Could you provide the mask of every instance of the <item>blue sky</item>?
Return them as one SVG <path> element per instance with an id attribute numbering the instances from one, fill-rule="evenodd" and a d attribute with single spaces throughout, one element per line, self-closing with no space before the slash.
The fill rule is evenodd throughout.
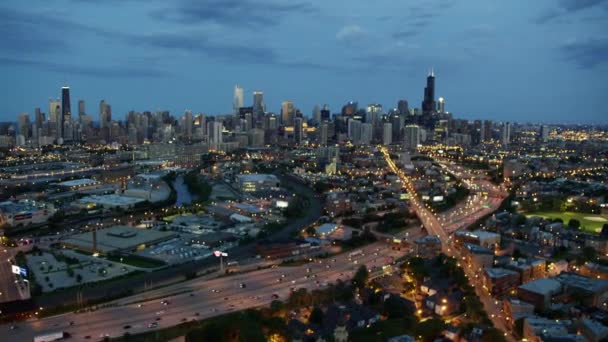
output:
<path id="1" fill-rule="evenodd" d="M 534 122 L 583 122 L 608 123 L 608 113 L 604 101 L 608 87 L 608 0 L 375 0 L 171 0 L 52 0 L 5 0 L 0 3 L 0 120 L 14 120 L 19 112 L 32 113 L 37 106 L 48 112 L 48 97 L 59 97 L 61 85 L 70 85 L 74 109 L 78 99 L 85 99 L 88 111 L 97 121 L 99 101 L 103 98 L 112 105 L 114 117 L 122 118 L 130 110 L 169 110 L 175 115 L 181 115 L 185 109 L 216 115 L 230 112 L 234 83 L 245 87 L 245 104 L 251 104 L 253 90 L 264 91 L 268 110 L 278 112 L 282 100 L 291 100 L 308 116 L 314 105 L 328 103 L 334 112 L 351 99 L 363 104 L 380 102 L 385 108 L 394 107 L 399 99 L 407 99 L 411 106 L 420 107 L 427 70 L 433 66 L 437 77 L 436 95 L 446 98 L 446 109 L 457 117 Z"/>

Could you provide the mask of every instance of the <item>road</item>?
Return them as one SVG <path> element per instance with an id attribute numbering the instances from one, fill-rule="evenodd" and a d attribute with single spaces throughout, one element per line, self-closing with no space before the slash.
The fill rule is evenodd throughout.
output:
<path id="1" fill-rule="evenodd" d="M 130 277 L 96 285 L 90 287 L 84 286 L 80 289 L 76 288 L 66 289 L 59 292 L 54 292 L 35 298 L 36 306 L 48 307 L 60 305 L 73 304 L 77 303 L 77 295 L 80 291 L 84 299 L 93 300 L 111 296 L 125 295 L 125 291 L 130 290 L 137 292 L 143 291 L 159 284 L 172 283 L 185 280 L 185 275 L 194 272 L 200 272 L 217 266 L 216 258 L 207 258 L 202 260 L 174 266 L 154 272 L 136 275 Z M 311 198 L 310 205 L 305 216 L 290 220 L 285 228 L 267 237 L 268 241 L 288 239 L 295 232 L 315 222 L 322 215 L 322 202 L 310 188 L 286 178 L 281 178 L 286 182 L 299 194 L 305 194 Z M 228 251 L 230 260 L 247 260 L 255 256 L 255 243 L 242 246 L 237 246 Z"/>
<path id="2" fill-rule="evenodd" d="M 442 242 L 442 251 L 447 255 L 456 258 L 458 261 L 463 259 L 459 251 L 453 247 L 450 233 L 464 228 L 481 217 L 498 209 L 503 200 L 507 197 L 507 193 L 494 193 L 492 198 L 496 199 L 488 203 L 486 208 L 482 207 L 475 210 L 472 214 L 466 213 L 459 213 L 461 217 L 467 216 L 467 219 L 460 218 L 457 222 L 445 221 L 443 225 L 440 220 L 420 199 L 410 179 L 399 169 L 391 158 L 387 149 L 383 146 L 381 150 L 391 171 L 399 176 L 405 189 L 410 195 L 410 204 L 427 230 L 429 234 L 438 236 Z M 474 288 L 483 305 L 485 310 L 495 327 L 503 331 L 508 341 L 515 341 L 512 335 L 508 333 L 505 323 L 501 317 L 501 309 L 500 302 L 494 300 L 487 291 L 482 288 L 479 281 L 475 281 L 479 276 L 468 265 L 464 265 L 463 269 L 471 284 Z M 472 183 L 468 186 L 474 185 L 479 188 L 488 187 L 487 190 L 499 190 L 488 185 L 486 180 L 478 178 L 473 178 Z M 451 211 L 447 215 L 451 215 L 455 212 Z"/>
<path id="3" fill-rule="evenodd" d="M 311 290 L 325 287 L 326 283 L 350 279 L 359 266 L 364 264 L 370 269 L 380 267 L 389 263 L 391 259 L 404 255 L 405 251 L 391 250 L 389 243 L 377 242 L 361 248 L 359 256 L 349 257 L 350 253 L 344 253 L 333 258 L 323 259 L 319 262 L 310 263 L 299 266 L 272 268 L 238 275 L 221 277 L 213 280 L 197 279 L 115 301 L 110 307 L 84 313 L 71 313 L 18 323 L 14 330 L 7 325 L 0 326 L 0 336 L 9 341 L 32 341 L 35 335 L 56 331 L 68 331 L 74 341 L 89 340 L 85 337 L 90 335 L 90 340 L 98 341 L 106 335 L 113 337 L 122 336 L 125 332 L 136 333 L 172 326 L 188 320 L 203 319 L 239 310 L 269 305 L 275 295 L 282 300 L 287 300 L 291 289 L 304 288 Z M 168 300 L 171 304 L 163 305 L 160 300 Z M 152 322 L 157 322 L 158 327 L 149 327 Z M 242 282 L 247 287 L 241 288 Z"/>
<path id="4" fill-rule="evenodd" d="M 24 251 L 29 249 L 29 247 L 23 246 L 13 248 L 5 248 L 1 247 L 0 254 L 0 303 L 22 300 L 26 300 L 30 298 L 29 288 L 29 284 L 23 281 L 22 277 L 16 276 L 12 272 L 12 264 L 11 260 L 14 260 L 15 255 L 20 251 Z"/>

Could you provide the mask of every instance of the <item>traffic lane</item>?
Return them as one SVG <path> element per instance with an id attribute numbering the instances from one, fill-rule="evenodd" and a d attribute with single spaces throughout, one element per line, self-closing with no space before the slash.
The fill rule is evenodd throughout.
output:
<path id="1" fill-rule="evenodd" d="M 138 311 L 136 305 L 123 307 L 114 307 L 84 314 L 71 314 L 67 316 L 71 318 L 75 325 L 69 325 L 70 320 L 65 317 L 53 317 L 37 321 L 30 326 L 36 331 L 61 330 L 74 331 L 75 335 L 90 336 L 91 331 L 101 331 L 100 334 L 110 333 L 110 335 L 117 336 L 123 332 L 115 328 L 127 319 L 137 317 L 128 322 L 134 323 L 127 325 L 140 324 L 156 318 L 156 310 L 160 311 L 163 307 L 159 300 L 144 303 L 144 312 Z M 209 292 L 202 292 L 197 300 L 187 295 L 173 297 L 177 302 L 170 304 L 174 317 L 195 313 L 194 309 L 203 310 L 210 307 L 230 310 L 229 304 L 232 300 L 225 301 L 223 295 Z M 277 292 L 286 297 L 293 285 L 289 282 L 275 283 L 274 279 L 279 273 L 274 273 L 269 277 L 253 277 L 253 286 L 247 288 L 239 295 L 229 289 L 228 294 L 245 307 L 255 304 L 262 305 L 251 298 L 254 293 L 258 293 L 261 289 Z M 350 266 L 345 263 L 342 268 L 321 269 L 319 276 L 328 281 L 334 281 L 344 275 L 344 271 Z M 366 254 L 361 258 L 361 262 L 368 262 L 370 266 L 374 265 L 380 267 L 385 261 L 381 258 Z M 315 288 L 316 283 L 310 278 L 308 281 L 304 280 L 298 287 Z M 85 315 L 85 332 L 80 332 L 80 315 Z M 271 302 L 271 295 L 267 291 L 266 300 Z M 266 285 L 255 286 L 257 282 L 266 283 Z M 227 278 L 222 281 L 234 281 Z M 173 309 L 176 307 L 184 308 L 179 310 Z M 303 272 L 296 275 L 302 277 Z M 202 301 L 203 306 L 196 301 Z M 217 286 L 223 286 L 219 282 Z M 180 317 L 180 321 L 186 317 Z M 19 333 L 27 330 L 22 329 Z M 369 253 L 373 249 L 369 248 Z M 283 271 L 278 268 L 278 272 Z M 216 312 L 220 314 L 224 312 Z"/>

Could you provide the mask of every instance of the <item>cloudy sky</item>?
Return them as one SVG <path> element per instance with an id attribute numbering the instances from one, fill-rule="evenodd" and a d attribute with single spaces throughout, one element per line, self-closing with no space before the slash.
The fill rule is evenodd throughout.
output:
<path id="1" fill-rule="evenodd" d="M 394 107 L 399 99 L 407 99 L 411 106 L 420 107 L 426 73 L 433 66 L 437 77 L 437 95 L 446 98 L 446 108 L 458 117 L 539 122 L 585 122 L 608 123 L 608 112 L 605 100 L 608 89 L 608 0 L 311 0 L 52 0 L 4 0 L 0 4 L 0 120 L 14 120 L 19 112 L 32 112 L 38 106 L 48 113 L 48 98 L 60 96 L 60 86 L 70 85 L 74 109 L 78 99 L 85 99 L 88 111 L 97 121 L 99 100 L 104 99 L 112 105 L 115 117 L 122 118 L 125 112 L 168 109 L 179 116 L 186 108 L 212 115 L 230 112 L 234 83 L 245 87 L 245 104 L 251 104 L 253 90 L 264 91 L 268 110 L 278 112 L 282 100 L 291 100 L 308 116 L 315 104 L 328 104 L 336 112 L 346 101 L 355 100 L 361 104 L 380 103 L 386 108 Z"/>

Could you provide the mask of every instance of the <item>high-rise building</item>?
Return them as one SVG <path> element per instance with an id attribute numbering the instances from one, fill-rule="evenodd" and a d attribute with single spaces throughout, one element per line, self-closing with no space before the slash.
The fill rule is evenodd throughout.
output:
<path id="1" fill-rule="evenodd" d="M 382 114 L 382 105 L 380 104 L 369 104 L 367 107 L 366 112 L 365 123 L 371 123 L 374 127 L 379 121 L 380 117 Z"/>
<path id="2" fill-rule="evenodd" d="M 62 125 L 67 121 L 67 122 L 71 121 L 71 109 L 70 92 L 70 88 L 66 86 L 65 85 L 62 89 Z"/>
<path id="3" fill-rule="evenodd" d="M 22 113 L 18 115 L 18 134 L 23 136 L 26 141 L 29 139 L 31 127 L 29 115 L 28 113 Z"/>
<path id="4" fill-rule="evenodd" d="M 369 145 L 371 143 L 373 135 L 373 125 L 370 123 L 363 123 L 362 125 L 361 123 L 360 143 L 365 145 Z"/>
<path id="5" fill-rule="evenodd" d="M 36 129 L 40 129 L 42 128 L 45 121 L 44 114 L 45 113 L 42 113 L 40 108 L 38 107 L 36 108 L 35 109 L 35 121 Z"/>
<path id="6" fill-rule="evenodd" d="M 281 116 L 281 120 L 283 125 L 286 126 L 292 126 L 294 125 L 295 113 L 295 108 L 293 102 L 289 101 L 285 101 L 282 103 Z"/>
<path id="7" fill-rule="evenodd" d="M 488 120 L 484 120 L 482 130 L 482 141 L 484 142 L 488 142 L 492 140 L 493 140 L 493 131 L 492 127 L 493 127 L 492 121 Z"/>
<path id="8" fill-rule="evenodd" d="M 511 123 L 509 122 L 504 122 L 502 126 L 502 130 L 501 141 L 502 145 L 507 145 L 510 143 L 511 129 Z"/>
<path id="9" fill-rule="evenodd" d="M 313 109 L 312 115 L 313 121 L 314 124 L 317 125 L 321 122 L 321 109 L 319 105 L 315 105 Z"/>
<path id="10" fill-rule="evenodd" d="M 434 72 L 432 68 L 427 78 L 427 84 L 424 90 L 424 99 L 422 103 L 422 110 L 423 114 L 427 114 L 432 113 L 436 111 L 435 94 L 435 79 Z"/>
<path id="11" fill-rule="evenodd" d="M 409 108 L 408 101 L 406 100 L 400 100 L 398 101 L 397 110 L 400 115 L 408 115 L 409 113 Z"/>
<path id="12" fill-rule="evenodd" d="M 329 126 L 327 122 L 322 122 L 320 125 L 320 131 L 319 144 L 323 146 L 326 146 L 328 141 L 328 126 Z"/>
<path id="13" fill-rule="evenodd" d="M 303 139 L 303 119 L 299 117 L 294 119 L 294 139 L 296 143 L 301 143 Z"/>
<path id="14" fill-rule="evenodd" d="M 79 100 L 78 103 L 79 116 L 83 116 L 86 115 L 85 106 L 85 101 L 83 100 Z"/>
<path id="15" fill-rule="evenodd" d="M 329 121 L 331 117 L 329 106 L 326 103 L 323 107 L 323 108 L 321 111 L 321 120 L 324 121 Z"/>
<path id="16" fill-rule="evenodd" d="M 438 111 L 441 113 L 445 113 L 445 101 L 443 97 L 440 97 L 438 100 Z"/>
<path id="17" fill-rule="evenodd" d="M 187 140 L 191 140 L 192 139 L 193 127 L 193 115 L 191 110 L 186 110 L 184 116 L 184 136 Z"/>
<path id="18" fill-rule="evenodd" d="M 263 96 L 263 92 L 258 91 L 254 91 L 253 94 L 253 110 L 254 114 L 257 117 L 264 114 L 265 110 L 265 106 Z"/>
<path id="19" fill-rule="evenodd" d="M 389 145 L 392 143 L 392 139 L 393 127 L 392 123 L 388 122 L 385 122 L 383 126 L 383 144 L 385 145 Z"/>
<path id="20" fill-rule="evenodd" d="M 358 144 L 361 138 L 361 121 L 352 119 L 348 119 L 348 137 L 350 141 L 354 144 Z"/>
<path id="21" fill-rule="evenodd" d="M 244 97 L 244 90 L 241 86 L 237 84 L 234 89 L 233 104 L 233 114 L 238 116 L 239 112 L 239 108 L 243 107 L 244 105 L 243 101 Z"/>
<path id="22" fill-rule="evenodd" d="M 105 128 L 109 127 L 112 120 L 111 111 L 111 106 L 103 100 L 101 100 L 100 103 L 100 121 L 100 128 Z"/>
<path id="23" fill-rule="evenodd" d="M 56 124 L 57 121 L 59 121 L 59 117 L 61 112 L 61 102 L 57 99 L 51 99 L 53 98 L 49 99 L 49 114 L 48 118 L 50 123 Z"/>
<path id="24" fill-rule="evenodd" d="M 412 150 L 415 150 L 420 143 L 420 127 L 417 125 L 406 125 L 404 131 L 404 137 L 405 135 L 404 144 L 404 148 Z"/>
<path id="25" fill-rule="evenodd" d="M 539 137 L 540 135 L 540 141 L 544 143 L 548 142 L 549 132 L 549 127 L 546 125 L 541 125 L 540 128 Z"/>
<path id="26" fill-rule="evenodd" d="M 210 137 L 211 145 L 215 147 L 216 149 L 222 144 L 223 140 L 222 131 L 223 133 L 223 126 L 222 122 L 218 121 L 212 121 L 211 124 Z"/>

